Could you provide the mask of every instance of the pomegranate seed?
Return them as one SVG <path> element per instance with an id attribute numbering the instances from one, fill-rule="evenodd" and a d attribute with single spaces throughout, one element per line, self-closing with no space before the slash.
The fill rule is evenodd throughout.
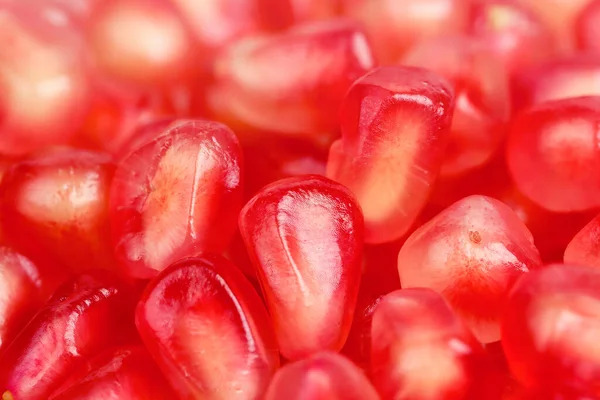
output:
<path id="1" fill-rule="evenodd" d="M 183 398 L 224 399 L 254 399 L 260 396 L 279 363 L 279 359 L 271 329 L 271 322 L 262 302 L 250 284 L 232 263 L 219 256 L 208 256 L 204 258 L 189 258 L 176 263 L 161 273 L 147 288 L 138 306 L 136 318 L 138 329 L 146 345 L 173 386 Z"/>
<path id="2" fill-rule="evenodd" d="M 384 63 L 394 62 L 409 48 L 414 44 L 429 38 L 438 36 L 464 32 L 467 26 L 470 0 L 380 0 L 376 1 L 364 0 L 342 0 L 344 14 L 359 21 L 364 25 L 373 44 L 377 59 Z"/>
<path id="3" fill-rule="evenodd" d="M 600 393 L 600 355 L 598 351 L 597 338 L 600 327 L 600 272 L 597 268 L 579 267 L 568 265 L 552 265 L 526 275 L 516 284 L 512 292 L 502 323 L 502 342 L 510 368 L 515 377 L 528 388 L 538 386 L 547 389 L 571 389 L 589 391 L 597 395 Z"/>
<path id="4" fill-rule="evenodd" d="M 600 120 L 600 96 L 559 100 L 539 105 L 519 115 L 513 123 L 508 142 L 507 155 L 508 166 L 517 187 L 521 192 L 538 205 L 550 211 L 560 212 L 583 211 L 600 207 L 600 153 L 597 146 Z"/>
<path id="5" fill-rule="evenodd" d="M 286 399 L 290 400 L 311 399 L 334 399 L 357 400 L 378 400 L 379 396 L 365 375 L 345 357 L 332 352 L 320 352 L 300 361 L 284 366 L 274 376 L 265 396 L 265 400 L 273 400 Z"/>
<path id="6" fill-rule="evenodd" d="M 473 6 L 468 28 L 468 34 L 482 41 L 487 50 L 493 53 L 504 65 L 509 71 L 518 71 L 525 67 L 537 64 L 548 59 L 557 53 L 556 39 L 549 26 L 528 8 L 513 0 L 488 0 L 476 2 Z"/>
<path id="7" fill-rule="evenodd" d="M 273 0 L 173 0 L 173 2 L 180 11 L 187 25 L 191 27 L 200 50 L 207 58 L 226 45 L 239 38 L 271 30 L 287 27 L 292 21 L 292 12 L 289 1 Z"/>
<path id="8" fill-rule="evenodd" d="M 555 59 L 548 62 L 525 70 L 516 75 L 512 82 L 513 106 L 514 110 L 521 110 L 547 101 L 586 96 L 600 96 L 600 56 L 586 54 L 565 58 Z"/>
<path id="9" fill-rule="evenodd" d="M 2 215 L 3 230 L 10 233 L 6 240 L 26 254 L 37 255 L 43 257 L 51 256 L 62 264 L 76 271 L 112 267 L 113 262 L 108 220 L 108 207 L 109 187 L 114 171 L 114 166 L 111 159 L 107 154 L 66 148 L 54 148 L 32 155 L 12 166 L 4 178 L 0 190 L 0 211 Z"/>
<path id="10" fill-rule="evenodd" d="M 467 37 L 444 37 L 417 45 L 402 58 L 403 64 L 423 67 L 436 72 L 448 79 L 455 86 L 456 106 L 453 117 L 450 140 L 440 172 L 440 176 L 458 175 L 483 165 L 491 160 L 505 134 L 505 127 L 510 111 L 509 83 L 507 74 L 503 67 L 498 64 L 497 57 L 486 49 L 481 41 Z"/>
<path id="11" fill-rule="evenodd" d="M 112 345 L 127 341 L 131 337 L 126 333 L 132 320 L 132 309 L 122 287 L 111 278 L 83 275 L 61 288 L 50 301 L 33 319 L 9 346 L 0 359 L 0 387 L 8 392 L 16 399 L 22 400 L 47 398 L 66 379 L 79 368 L 85 358 L 93 355 Z"/>
<path id="12" fill-rule="evenodd" d="M 597 39 L 600 35 L 600 0 L 592 0 L 580 13 L 576 23 L 576 31 L 578 46 L 581 50 L 592 52 L 596 54 L 600 54 L 600 44 Z"/>
<path id="13" fill-rule="evenodd" d="M 262 189 L 242 210 L 239 221 L 241 233 L 260 280 L 264 295 L 274 321 L 275 330 L 282 355 L 292 361 L 321 350 L 340 350 L 345 342 L 351 323 L 360 281 L 363 234 L 363 216 L 353 196 L 345 187 L 320 176 L 310 175 L 282 180 Z"/>
<path id="14" fill-rule="evenodd" d="M 39 270 L 28 258 L 6 246 L 0 246 L 0 290 L 3 294 L 0 298 L 0 354 L 37 309 L 42 306 L 44 299 L 42 293 L 42 278 Z"/>
<path id="15" fill-rule="evenodd" d="M 600 267 L 600 254 L 598 250 L 600 250 L 600 216 L 597 216 L 592 220 L 580 231 L 574 236 L 566 248 L 564 254 L 564 262 L 568 264 L 592 266 L 595 267 Z"/>
<path id="16" fill-rule="evenodd" d="M 126 346 L 104 352 L 88 361 L 82 371 L 71 378 L 69 383 L 64 390 L 59 390 L 49 399 L 56 400 L 106 399 L 109 395 L 113 399 L 132 400 L 175 399 L 171 389 L 145 348 L 141 346 Z"/>
<path id="17" fill-rule="evenodd" d="M 476 365 L 483 354 L 481 346 L 456 316 L 440 295 L 428 289 L 419 288 L 398 290 L 386 295 L 377 306 L 373 315 L 372 330 L 372 348 L 371 357 L 373 382 L 383 398 L 390 399 L 463 399 L 470 389 Z"/>
<path id="18" fill-rule="evenodd" d="M 150 278 L 182 256 L 198 251 L 220 251 L 226 248 L 235 230 L 237 213 L 241 206 L 242 192 L 240 172 L 241 150 L 234 134 L 224 125 L 214 122 L 197 120 L 180 124 L 139 148 L 124 158 L 117 169 L 111 189 L 110 216 L 115 247 L 121 266 L 128 275 L 139 278 Z"/>
<path id="19" fill-rule="evenodd" d="M 470 196 L 457 202 L 420 227 L 407 239 L 398 256 L 398 270 L 403 288 L 426 287 L 439 291 L 466 322 L 481 342 L 490 343 L 500 339 L 499 323 L 506 304 L 509 290 L 520 276 L 541 264 L 540 256 L 533 243 L 533 237 L 519 218 L 508 206 L 497 200 L 483 196 Z"/>
<path id="20" fill-rule="evenodd" d="M 175 7 L 165 0 L 154 0 L 150 2 L 139 0 L 110 0 L 101 3 L 94 9 L 90 20 L 86 25 L 91 54 L 101 71 L 109 76 L 116 77 L 129 83 L 151 86 L 169 83 L 187 74 L 192 61 L 192 37 L 181 22 Z"/>
<path id="21" fill-rule="evenodd" d="M 450 131 L 451 118 L 454 109 L 453 92 L 447 81 L 424 69 L 413 67 L 383 67 L 373 71 L 355 82 L 348 93 L 342 107 L 342 139 L 335 142 L 331 148 L 327 168 L 327 176 L 347 186 L 356 194 L 365 216 L 365 240 L 369 243 L 389 242 L 399 238 L 408 231 L 426 202 L 442 161 Z"/>
<path id="22" fill-rule="evenodd" d="M 361 30 L 348 21 L 330 21 L 301 25 L 274 36 L 252 37 L 238 42 L 216 62 L 216 84 L 211 90 L 209 101 L 214 111 L 225 119 L 234 121 L 238 120 L 247 125 L 257 128 L 292 135 L 311 135 L 315 139 L 323 140 L 322 135 L 336 132 L 338 121 L 336 112 L 346 92 L 354 80 L 358 78 L 374 66 L 369 44 Z"/>
<path id="23" fill-rule="evenodd" d="M 545 1 L 535 0 L 517 0 L 520 4 L 536 13 L 544 22 L 550 26 L 559 41 L 560 50 L 567 51 L 573 49 L 574 45 L 573 34 L 576 18 L 591 0 L 571 0 L 567 1 L 561 0 L 549 0 Z"/>
<path id="24" fill-rule="evenodd" d="M 0 85 L 3 89 L 0 98 L 0 153 L 19 155 L 53 144 L 64 144 L 74 135 L 83 121 L 90 97 L 88 79 L 82 66 L 84 62 L 79 43 L 73 32 L 65 28 L 68 23 L 68 18 L 58 10 L 50 10 L 45 4 L 30 6 L 16 2 L 3 1 L 0 13 L 0 42 L 5 44 L 0 51 Z"/>

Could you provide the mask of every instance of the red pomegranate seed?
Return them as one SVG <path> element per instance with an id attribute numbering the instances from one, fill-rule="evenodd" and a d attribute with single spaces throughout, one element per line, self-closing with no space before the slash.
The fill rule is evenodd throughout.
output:
<path id="1" fill-rule="evenodd" d="M 488 0 L 475 2 L 472 9 L 468 30 L 468 34 L 482 41 L 487 50 L 493 53 L 510 72 L 518 71 L 524 67 L 534 65 L 547 60 L 557 53 L 556 37 L 547 24 L 528 8 L 515 0 Z"/>
<path id="2" fill-rule="evenodd" d="M 571 389 L 589 391 L 597 396 L 600 392 L 600 353 L 598 349 L 597 338 L 600 331 L 600 271 L 596 268 L 567 265 L 552 265 L 526 275 L 516 284 L 512 292 L 502 323 L 502 342 L 510 368 L 514 376 L 527 387 L 538 386 L 545 389 Z"/>
<path id="3" fill-rule="evenodd" d="M 262 302 L 250 284 L 232 263 L 219 256 L 208 256 L 204 258 L 189 258 L 176 263 L 160 274 L 147 288 L 138 306 L 136 318 L 138 329 L 146 345 L 173 386 L 183 398 L 224 399 L 256 399 L 262 394 L 271 376 L 279 364 L 279 357 L 272 332 L 271 322 Z"/>
<path id="4" fill-rule="evenodd" d="M 209 94 L 209 101 L 213 111 L 228 121 L 238 121 L 256 128 L 287 134 L 310 136 L 316 140 L 323 140 L 323 135 L 335 133 L 338 125 L 337 111 L 346 92 L 354 80 L 358 78 L 374 66 L 369 44 L 361 30 L 353 23 L 345 21 L 330 21 L 301 25 L 274 36 L 252 37 L 236 42 L 216 63 L 216 83 Z"/>
<path id="5" fill-rule="evenodd" d="M 16 2 L 4 2 L 0 14 L 0 42 L 5 43 L 0 50 L 0 85 L 2 89 L 0 96 L 0 153 L 21 155 L 51 144 L 66 143 L 76 132 L 83 121 L 90 96 L 88 79 L 86 75 L 82 53 L 76 33 L 66 28 L 69 22 L 67 16 L 60 11 L 43 4 L 33 6 Z"/>
<path id="6" fill-rule="evenodd" d="M 163 0 L 144 1 L 140 0 L 110 0 L 99 3 L 93 11 L 90 19 L 86 24 L 90 52 L 100 70 L 109 76 L 121 79 L 130 84 L 139 84 L 145 86 L 155 86 L 183 79 L 192 64 L 192 49 L 193 39 L 191 34 L 182 23 L 177 10 L 170 2 Z"/>
<path id="7" fill-rule="evenodd" d="M 454 108 L 453 92 L 449 84 L 438 76 L 424 69 L 413 67 L 383 67 L 373 71 L 355 82 L 348 93 L 342 107 L 341 118 L 342 139 L 335 142 L 331 148 L 327 168 L 327 176 L 347 186 L 356 194 L 365 216 L 365 240 L 369 243 L 389 242 L 399 238 L 408 231 L 426 202 L 442 161 L 450 131 L 451 118 Z"/>
<path id="8" fill-rule="evenodd" d="M 128 297 L 124 293 L 124 288 L 110 278 L 86 275 L 82 275 L 60 289 L 50 301 L 33 319 L 9 346 L 0 359 L 0 388 L 9 392 L 15 399 L 24 400 L 46 398 L 73 373 L 77 370 L 87 357 L 92 356 L 112 345 L 130 340 L 132 331 L 129 327 L 133 319 Z"/>
<path id="9" fill-rule="evenodd" d="M 573 33 L 576 19 L 581 12 L 592 0 L 541 0 L 517 0 L 518 3 L 531 10 L 547 24 L 550 26 L 559 42 L 560 49 L 562 52 L 574 49 L 574 37 Z"/>
<path id="10" fill-rule="evenodd" d="M 576 31 L 578 46 L 581 50 L 592 52 L 596 54 L 600 54 L 600 44 L 597 38 L 600 37 L 600 0 L 593 0 L 582 10 L 576 22 Z"/>
<path id="11" fill-rule="evenodd" d="M 289 1 L 273 0 L 172 0 L 179 10 L 187 25 L 191 27 L 202 55 L 206 59 L 216 52 L 236 39 L 270 30 L 279 29 L 289 26 L 292 21 L 292 12 Z"/>
<path id="12" fill-rule="evenodd" d="M 568 264 L 591 266 L 600 268 L 600 216 L 597 216 L 592 220 L 580 231 L 574 236 L 566 248 L 564 254 L 564 262 Z"/>
<path id="13" fill-rule="evenodd" d="M 378 400 L 379 396 L 363 372 L 341 355 L 331 352 L 320 352 L 300 361 L 283 366 L 274 376 L 264 398 L 266 400 L 277 400 L 284 399 L 293 400 L 316 399 L 374 400 Z"/>
<path id="14" fill-rule="evenodd" d="M 50 256 L 75 271 L 79 271 L 100 268 L 112 268 L 114 263 L 110 243 L 110 227 L 107 220 L 108 212 L 109 187 L 115 168 L 109 155 L 97 152 L 65 148 L 55 148 L 34 154 L 13 165 L 4 178 L 0 187 L 0 210 L 4 230 L 11 233 L 6 240 L 25 253 L 41 259 Z"/>
<path id="15" fill-rule="evenodd" d="M 164 377 L 145 348 L 141 346 L 127 346 L 106 351 L 90 360 L 86 364 L 70 381 L 67 385 L 63 386 L 64 390 L 58 390 L 55 395 L 51 396 L 50 400 L 116 399 L 125 400 L 140 400 L 171 399 L 176 398 Z"/>
<path id="16" fill-rule="evenodd" d="M 507 145 L 507 160 L 509 169 L 517 187 L 521 192 L 538 205 L 550 211 L 561 212 L 583 211 L 600 207 L 600 150 L 598 146 L 598 136 L 600 132 L 600 96 L 559 100 L 541 104 L 519 115 L 513 122 Z"/>
<path id="17" fill-rule="evenodd" d="M 373 315 L 372 332 L 371 373 L 373 381 L 382 398 L 391 399 L 463 399 L 472 385 L 476 366 L 483 354 L 483 349 L 468 330 L 454 314 L 448 305 L 440 295 L 428 289 L 419 288 L 398 290 L 386 295 L 377 306 Z"/>
<path id="18" fill-rule="evenodd" d="M 211 251 L 220 252 L 226 248 L 235 230 L 237 213 L 241 206 L 242 192 L 240 171 L 241 150 L 234 134 L 225 126 L 219 123 L 199 120 L 190 120 L 173 128 L 134 151 L 122 161 L 117 169 L 111 189 L 110 214 L 114 244 L 121 266 L 128 275 L 139 278 L 150 278 L 182 256 L 199 251 Z"/>
<path id="19" fill-rule="evenodd" d="M 500 318 L 505 307 L 509 290 L 520 276 L 541 264 L 540 256 L 533 243 L 533 237 L 519 218 L 508 206 L 497 200 L 483 196 L 470 196 L 457 202 L 420 227 L 407 239 L 398 256 L 398 267 L 402 288 L 427 287 L 440 292 L 466 322 L 481 342 L 490 343 L 500 339 Z"/>
<path id="20" fill-rule="evenodd" d="M 506 71 L 498 62 L 497 57 L 492 53 L 477 39 L 466 37 L 443 37 L 420 44 L 411 49 L 402 59 L 402 64 L 422 67 L 438 73 L 449 80 L 454 86 L 456 101 L 449 143 L 440 172 L 440 176 L 459 175 L 489 162 L 501 143 L 505 133 L 505 127 L 510 111 L 509 81 Z"/>
<path id="21" fill-rule="evenodd" d="M 361 22 L 365 27 L 372 42 L 377 59 L 384 63 L 391 63 L 396 61 L 410 46 L 426 39 L 442 35 L 450 35 L 465 32 L 468 22 L 469 7 L 472 0 L 380 0 L 376 1 L 366 0 L 341 0 L 344 14 Z"/>
<path id="22" fill-rule="evenodd" d="M 363 234 L 363 219 L 360 209 L 353 196 L 345 187 L 320 176 L 311 175 L 281 180 L 261 190 L 242 210 L 239 221 L 240 229 L 251 259 L 256 268 L 266 301 L 274 321 L 275 330 L 282 355 L 292 361 L 321 350 L 340 350 L 345 342 L 351 323 L 360 281 Z"/>
<path id="23" fill-rule="evenodd" d="M 37 309 L 42 305 L 45 299 L 42 292 L 42 277 L 39 270 L 28 258 L 6 246 L 0 246 L 0 293 L 4 294 L 0 298 L 0 354 Z"/>
<path id="24" fill-rule="evenodd" d="M 566 58 L 554 59 L 548 62 L 528 68 L 515 76 L 512 83 L 512 100 L 513 108 L 518 111 L 547 101 L 586 96 L 600 96 L 600 56 L 585 54 Z"/>

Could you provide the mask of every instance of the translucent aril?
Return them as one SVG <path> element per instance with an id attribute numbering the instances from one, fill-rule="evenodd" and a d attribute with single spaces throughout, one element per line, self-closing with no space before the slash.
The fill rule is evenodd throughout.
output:
<path id="1" fill-rule="evenodd" d="M 20 250 L 37 258 L 49 257 L 75 271 L 80 271 L 102 268 L 109 269 L 114 268 L 108 218 L 108 208 L 110 184 L 116 167 L 110 155 L 100 152 L 75 149 L 66 148 L 49 148 L 29 156 L 14 164 L 6 174 L 0 186 L 0 210 L 4 229 L 11 232 L 6 240 Z"/>
<path id="2" fill-rule="evenodd" d="M 231 399 L 259 399 L 279 364 L 279 356 L 273 335 L 271 321 L 260 298 L 251 285 L 237 268 L 222 256 L 207 256 L 200 258 L 187 258 L 173 264 L 150 283 L 143 294 L 137 309 L 136 324 L 143 340 L 172 386 L 182 398 L 196 398 L 220 400 Z"/>
<path id="3" fill-rule="evenodd" d="M 198 251 L 219 252 L 225 249 L 235 232 L 237 213 L 241 206 L 242 197 L 241 164 L 241 150 L 236 137 L 230 129 L 219 123 L 201 120 L 189 120 L 172 128 L 134 150 L 120 162 L 111 186 L 110 215 L 115 251 L 123 272 L 136 278 L 150 278 L 181 257 Z"/>
<path id="4" fill-rule="evenodd" d="M 506 69 L 497 60 L 497 56 L 487 49 L 487 45 L 478 38 L 463 36 L 447 36 L 418 44 L 406 53 L 401 59 L 402 64 L 426 68 L 439 74 L 448 80 L 454 87 L 456 102 L 452 122 L 450 138 L 440 173 L 441 177 L 460 175 L 488 163 L 493 157 L 504 138 L 510 111 L 509 81 Z"/>
<path id="5" fill-rule="evenodd" d="M 361 276 L 363 229 L 363 217 L 359 206 L 348 189 L 324 177 L 312 175 L 281 180 L 262 189 L 246 205 L 242 210 L 239 221 L 240 230 L 259 279 L 267 305 L 273 318 L 274 328 L 282 355 L 292 361 L 322 350 L 339 351 L 346 340 L 351 324 Z"/>
<path id="6" fill-rule="evenodd" d="M 438 399 L 457 400 L 466 398 L 475 383 L 477 367 L 483 355 L 483 350 L 467 328 L 440 295 L 432 290 L 423 288 L 395 290 L 382 298 L 375 310 L 372 324 L 371 365 L 370 371 L 374 384 L 383 399 Z"/>
<path id="7" fill-rule="evenodd" d="M 590 266 L 600 268 L 600 216 L 597 216 L 581 229 L 572 239 L 567 246 L 564 253 L 564 262 L 568 264 Z"/>
<path id="8" fill-rule="evenodd" d="M 550 390 L 572 390 L 586 392 L 596 396 L 600 395 L 600 351 L 597 340 L 600 329 L 600 272 L 599 268 L 556 264 L 531 273 L 520 279 L 513 289 L 502 323 L 502 343 L 512 375 L 526 387 L 538 387 Z"/>
<path id="9" fill-rule="evenodd" d="M 512 124 L 507 143 L 507 161 L 510 172 L 516 186 L 524 195 L 543 208 L 555 212 L 564 212 L 585 211 L 600 207 L 600 149 L 598 142 L 600 131 L 600 96 L 563 99 L 544 103 L 529 109 L 516 117 Z"/>
<path id="10" fill-rule="evenodd" d="M 376 400 L 378 400 L 379 396 L 363 372 L 349 360 L 343 356 L 332 352 L 320 352 L 302 360 L 283 366 L 274 376 L 265 395 L 264 400 L 272 400 L 287 399 L 291 400 L 312 399 Z"/>
<path id="11" fill-rule="evenodd" d="M 327 168 L 327 176 L 345 185 L 354 192 L 362 208 L 365 219 L 365 240 L 369 243 L 383 243 L 398 239 L 410 229 L 427 201 L 433 184 L 440 169 L 450 134 L 451 121 L 454 110 L 454 96 L 451 84 L 436 74 L 420 67 L 379 67 L 359 79 L 352 85 L 343 103 L 341 111 L 341 126 L 342 138 L 334 143 L 330 150 Z"/>
<path id="12" fill-rule="evenodd" d="M 337 111 L 350 85 L 375 65 L 369 44 L 362 30 L 354 23 L 344 20 L 329 20 L 298 25 L 286 31 L 274 35 L 245 38 L 235 43 L 215 61 L 215 83 L 208 93 L 210 107 L 221 119 L 235 123 L 289 135 L 308 137 L 316 141 L 323 141 L 336 132 L 339 123 Z"/>
<path id="13" fill-rule="evenodd" d="M 539 254 L 533 243 L 533 237 L 515 212 L 498 200 L 484 196 L 474 195 L 458 201 L 420 227 L 407 239 L 398 255 L 398 269 L 402 288 L 427 287 L 440 293 L 463 319 L 481 342 L 490 343 L 500 339 L 500 319 L 505 309 L 509 291 L 520 276 L 540 266 L 541 262 Z"/>

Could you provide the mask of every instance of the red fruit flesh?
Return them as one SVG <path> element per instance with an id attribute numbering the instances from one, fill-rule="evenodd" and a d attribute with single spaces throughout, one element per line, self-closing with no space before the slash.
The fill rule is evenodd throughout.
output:
<path id="1" fill-rule="evenodd" d="M 66 389 L 57 391 L 55 395 L 51 396 L 49 400 L 140 400 L 171 399 L 176 398 L 164 377 L 145 348 L 138 346 L 128 346 L 109 350 L 89 360 L 79 373 L 74 376 Z"/>
<path id="2" fill-rule="evenodd" d="M 318 399 L 371 400 L 378 400 L 379 396 L 363 372 L 341 355 L 331 352 L 321 352 L 303 360 L 283 366 L 274 376 L 264 398 L 266 400 L 278 400 L 282 399 L 295 400 Z"/>
<path id="3" fill-rule="evenodd" d="M 347 186 L 356 194 L 365 216 L 365 240 L 369 243 L 389 242 L 399 238 L 408 231 L 426 202 L 442 162 L 450 131 L 451 118 L 454 110 L 453 92 L 449 84 L 437 75 L 424 69 L 412 67 L 384 67 L 375 70 L 356 81 L 350 89 L 342 106 L 341 119 L 342 139 L 335 142 L 331 148 L 327 168 L 327 176 Z"/>
<path id="4" fill-rule="evenodd" d="M 355 24 L 345 21 L 330 21 L 301 25 L 274 36 L 252 37 L 239 41 L 217 60 L 215 69 L 216 83 L 209 93 L 212 110 L 226 120 L 238 121 L 255 128 L 279 132 L 283 134 L 309 136 L 316 141 L 323 141 L 323 135 L 331 136 L 336 131 L 338 124 L 337 112 L 346 92 L 354 80 L 361 76 L 374 66 L 369 44 L 363 33 Z"/>
<path id="5" fill-rule="evenodd" d="M 474 379 L 474 369 L 483 353 L 481 346 L 456 316 L 440 295 L 428 289 L 419 288 L 398 290 L 386 295 L 377 306 L 373 316 L 372 330 L 371 373 L 373 381 L 383 399 L 463 399 L 469 391 Z"/>
<path id="6" fill-rule="evenodd" d="M 89 99 L 89 83 L 85 73 L 80 45 L 76 35 L 69 28 L 69 19 L 59 10 L 50 11 L 48 5 L 33 6 L 16 2 L 4 2 L 0 14 L 0 41 L 4 44 L 0 50 L 0 116 L 0 153 L 19 155 L 53 144 L 64 144 L 75 134 L 83 120 Z M 52 17 L 62 20 L 62 24 L 55 24 Z"/>
<path id="7" fill-rule="evenodd" d="M 467 32 L 472 36 L 481 40 L 487 50 L 493 53 L 510 72 L 518 71 L 522 68 L 545 61 L 557 53 L 556 37 L 547 24 L 528 8 L 513 0 L 487 0 L 476 2 L 473 6 Z"/>
<path id="8" fill-rule="evenodd" d="M 600 216 L 597 216 L 591 221 L 580 231 L 574 236 L 566 248 L 564 254 L 564 262 L 568 264 L 577 265 L 582 265 L 596 267 L 600 268 Z"/>
<path id="9" fill-rule="evenodd" d="M 24 400 L 46 398 L 73 373 L 77 370 L 87 357 L 92 356 L 107 347 L 129 340 L 130 325 L 133 318 L 132 309 L 121 285 L 108 278 L 83 275 L 60 289 L 50 301 L 31 321 L 10 345 L 0 359 L 0 390 L 10 392 L 15 399 Z"/>
<path id="10" fill-rule="evenodd" d="M 600 207 L 600 151 L 598 147 L 598 138 L 600 126 L 600 97 L 582 97 L 545 103 L 531 109 L 518 116 L 513 122 L 507 145 L 507 160 L 509 169 L 517 187 L 521 192 L 538 205 L 550 211 L 561 212 L 583 211 Z"/>
<path id="11" fill-rule="evenodd" d="M 360 281 L 363 234 L 363 219 L 360 209 L 353 196 L 346 188 L 328 179 L 314 175 L 281 180 L 261 190 L 242 210 L 239 221 L 240 229 L 251 259 L 256 269 L 268 307 L 272 315 L 276 333 L 282 355 L 292 361 L 322 350 L 340 350 L 345 342 L 351 323 Z"/>
<path id="12" fill-rule="evenodd" d="M 43 304 L 44 298 L 42 292 L 42 277 L 39 270 L 29 259 L 8 247 L 0 246 L 0 293 L 3 293 L 0 297 L 0 354 L 39 307 Z"/>
<path id="13" fill-rule="evenodd" d="M 426 287 L 440 292 L 469 326 L 481 342 L 490 343 L 500 339 L 500 318 L 505 308 L 509 291 L 517 279 L 531 269 L 539 267 L 541 263 L 539 254 L 533 243 L 533 237 L 519 218 L 508 206 L 495 199 L 483 196 L 470 196 L 457 202 L 420 227 L 407 239 L 398 256 L 398 267 L 402 288 Z"/>
<path id="14" fill-rule="evenodd" d="M 111 0 L 98 3 L 93 11 L 90 19 L 86 24 L 90 51 L 100 71 L 108 76 L 124 80 L 129 83 L 155 87 L 181 79 L 187 74 L 192 60 L 192 35 L 181 22 L 176 8 L 167 1 L 163 0 L 144 1 L 140 0 Z"/>
<path id="15" fill-rule="evenodd" d="M 467 37 L 443 37 L 415 46 L 401 60 L 402 64 L 423 67 L 435 72 L 449 80 L 454 86 L 456 104 L 453 116 L 450 140 L 440 172 L 440 176 L 459 175 L 481 166 L 490 161 L 498 148 L 505 134 L 505 127 L 510 111 L 509 85 L 507 73 L 494 54 L 487 50 L 483 42 Z"/>
<path id="16" fill-rule="evenodd" d="M 241 208 L 242 192 L 240 171 L 241 165 L 241 150 L 234 134 L 225 126 L 214 121 L 189 121 L 178 125 L 134 151 L 121 162 L 116 172 L 111 189 L 110 214 L 114 243 L 121 266 L 126 274 L 139 278 L 150 278 L 182 256 L 201 251 L 212 251 L 219 252 L 226 248 L 235 230 L 237 211 Z"/>
<path id="17" fill-rule="evenodd" d="M 547 101 L 586 96 L 600 96 L 600 57 L 596 55 L 585 54 L 564 58 L 554 59 L 545 63 L 521 71 L 513 78 L 512 87 L 513 108 L 517 111 L 525 109 L 532 105 L 536 105 Z"/>
<path id="18" fill-rule="evenodd" d="M 600 0 L 594 0 L 589 3 L 587 7 L 581 11 L 576 23 L 576 30 L 577 42 L 579 49 L 596 54 L 600 54 L 600 44 L 598 40 L 600 36 Z"/>
<path id="19" fill-rule="evenodd" d="M 342 0 L 343 13 L 348 16 L 359 21 L 364 25 L 373 44 L 377 59 L 384 63 L 393 63 L 409 48 L 414 44 L 426 39 L 442 35 L 450 35 L 463 32 L 467 28 L 470 0 L 381 0 L 377 1 L 365 0 Z"/>
<path id="20" fill-rule="evenodd" d="M 572 389 L 586 391 L 600 396 L 600 353 L 598 349 L 597 338 L 600 331 L 600 271 L 596 268 L 567 265 L 552 265 L 524 276 L 513 289 L 502 323 L 502 342 L 511 371 L 516 378 L 527 387 L 537 387 L 548 389 Z"/>
<path id="21" fill-rule="evenodd" d="M 279 364 L 279 357 L 271 329 L 271 321 L 259 297 L 252 287 L 234 265 L 222 257 L 209 256 L 205 258 L 189 258 L 176 263 L 159 275 L 147 288 L 138 306 L 136 318 L 138 329 L 146 345 L 173 386 L 182 398 L 223 399 L 257 399 L 266 387 L 271 376 Z"/>
<path id="22" fill-rule="evenodd" d="M 104 153 L 64 148 L 52 148 L 36 153 L 12 165 L 6 174 L 0 186 L 0 207 L 3 229 L 7 234 L 7 241 L 26 254 L 31 254 L 36 260 L 50 257 L 75 271 L 80 271 L 98 268 L 113 268 L 112 250 L 110 246 L 110 234 L 108 220 L 108 203 L 110 183 L 114 172 L 114 166 L 110 156 Z"/>
<path id="23" fill-rule="evenodd" d="M 573 50 L 574 46 L 574 37 L 573 32 L 576 19 L 582 11 L 592 0 L 532 0 L 517 0 L 518 3 L 531 10 L 549 26 L 558 40 L 559 47 L 562 52 Z"/>

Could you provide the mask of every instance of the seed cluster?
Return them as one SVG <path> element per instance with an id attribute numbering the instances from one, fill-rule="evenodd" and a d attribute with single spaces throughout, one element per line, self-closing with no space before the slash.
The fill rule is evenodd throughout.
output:
<path id="1" fill-rule="evenodd" d="M 600 5 L 598 0 L 0 0 L 0 398 L 12 400 L 600 400 Z"/>

